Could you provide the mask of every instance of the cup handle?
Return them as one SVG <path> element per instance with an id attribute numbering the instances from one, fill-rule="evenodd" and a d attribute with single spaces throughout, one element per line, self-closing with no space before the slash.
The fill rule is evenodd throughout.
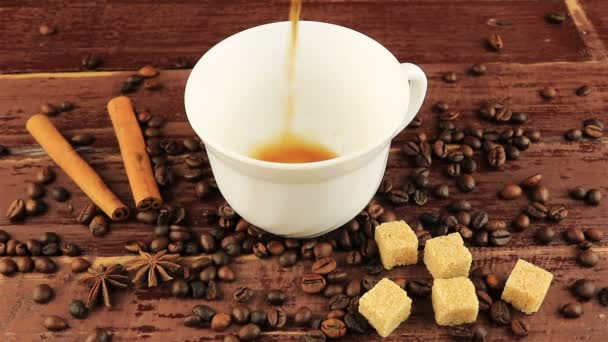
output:
<path id="1" fill-rule="evenodd" d="M 398 129 L 394 135 L 395 136 L 401 132 L 411 121 L 422 106 L 427 90 L 427 77 L 421 68 L 415 64 L 407 63 L 402 63 L 401 65 L 408 79 L 410 86 L 409 103 L 407 111 L 402 124 Z"/>

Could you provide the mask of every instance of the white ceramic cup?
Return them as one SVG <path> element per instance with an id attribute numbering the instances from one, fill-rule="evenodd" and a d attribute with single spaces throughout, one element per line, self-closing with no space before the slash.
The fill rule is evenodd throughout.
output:
<path id="1" fill-rule="evenodd" d="M 387 49 L 371 38 L 348 28 L 322 22 L 300 21 L 297 51 L 295 115 L 292 124 L 293 133 L 325 145 L 338 154 L 337 158 L 320 162 L 296 164 L 274 163 L 257 160 L 248 156 L 252 148 L 281 134 L 286 121 L 287 75 L 287 47 L 290 31 L 289 22 L 279 22 L 251 28 L 227 38 L 208 51 L 197 63 L 188 79 L 185 94 L 185 106 L 189 121 L 204 143 L 217 184 L 226 201 L 247 221 L 274 234 L 289 237 L 309 237 L 319 235 L 341 226 L 357 215 L 373 197 L 383 177 L 387 162 L 391 140 L 412 120 L 423 102 L 427 86 L 425 74 L 417 65 L 399 62 Z"/>

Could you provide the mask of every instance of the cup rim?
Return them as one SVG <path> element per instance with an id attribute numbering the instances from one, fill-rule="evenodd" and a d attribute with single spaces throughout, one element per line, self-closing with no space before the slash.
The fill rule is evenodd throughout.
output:
<path id="1" fill-rule="evenodd" d="M 197 131 L 197 125 L 190 117 L 188 110 L 189 104 L 188 97 L 192 77 L 196 70 L 199 63 L 203 62 L 205 56 L 214 49 L 218 49 L 229 40 L 245 32 L 252 30 L 257 30 L 267 26 L 274 26 L 282 24 L 291 23 L 288 21 L 279 21 L 252 27 L 234 34 L 224 39 L 215 45 L 202 55 L 193 68 L 188 78 L 185 89 L 184 98 L 187 116 L 191 125 L 205 146 L 209 145 L 212 149 L 220 153 L 241 163 L 261 168 L 286 171 L 315 170 L 331 167 L 358 159 L 374 150 L 379 148 L 387 142 L 391 140 L 399 133 L 398 131 L 401 126 L 398 124 L 395 130 L 391 131 L 376 142 L 371 143 L 364 147 L 356 151 L 327 160 L 314 162 L 300 163 L 282 163 L 259 160 L 225 147 L 211 139 L 205 138 L 199 135 Z M 374 39 L 363 33 L 347 27 L 327 22 L 300 20 L 300 23 L 315 24 L 319 24 L 325 26 L 332 26 L 335 28 L 348 30 L 352 33 L 365 37 L 373 44 L 388 53 L 396 63 L 401 64 L 393 54 L 384 46 Z M 407 112 L 407 108 L 403 108 L 404 116 Z"/>

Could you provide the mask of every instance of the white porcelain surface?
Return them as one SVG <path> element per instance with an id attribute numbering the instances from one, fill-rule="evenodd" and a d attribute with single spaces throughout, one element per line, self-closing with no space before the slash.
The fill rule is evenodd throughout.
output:
<path id="1" fill-rule="evenodd" d="M 235 34 L 216 45 L 199 60 L 188 79 L 185 96 L 185 106 L 190 123 L 205 144 L 213 172 L 222 195 L 239 214 L 253 224 L 275 234 L 292 237 L 306 237 L 318 235 L 341 226 L 360 212 L 374 195 L 385 171 L 391 139 L 411 121 L 421 106 L 426 90 L 426 78 L 421 69 L 412 64 L 400 64 L 394 56 L 377 42 L 358 32 L 332 24 L 303 21 L 300 25 L 300 34 L 296 72 L 296 108 L 293 123 L 294 133 L 326 145 L 338 154 L 339 158 L 315 163 L 289 164 L 263 162 L 248 157 L 252 147 L 280 134 L 285 123 L 285 104 L 287 91 L 286 66 L 289 22 L 281 22 L 260 26 Z"/>

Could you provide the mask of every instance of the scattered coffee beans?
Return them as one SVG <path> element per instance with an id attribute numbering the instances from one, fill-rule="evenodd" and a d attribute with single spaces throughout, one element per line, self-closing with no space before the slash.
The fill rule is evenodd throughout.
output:
<path id="1" fill-rule="evenodd" d="M 40 284 L 35 287 L 32 293 L 32 298 L 36 303 L 43 304 L 47 303 L 53 298 L 54 294 L 54 290 L 47 284 Z"/>
<path id="2" fill-rule="evenodd" d="M 577 303 L 569 303 L 562 306 L 560 311 L 562 315 L 566 318 L 576 318 L 580 317 L 583 313 L 583 309 L 581 304 Z"/>

